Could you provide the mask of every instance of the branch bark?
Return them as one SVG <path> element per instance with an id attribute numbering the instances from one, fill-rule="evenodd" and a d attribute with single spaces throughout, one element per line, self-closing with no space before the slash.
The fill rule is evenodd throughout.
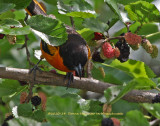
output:
<path id="1" fill-rule="evenodd" d="M 64 76 L 62 75 L 56 74 L 49 72 L 41 72 L 37 71 L 35 81 L 32 72 L 30 75 L 28 69 L 11 68 L 5 67 L 0 67 L 0 78 L 17 80 L 24 81 L 31 83 L 37 84 L 41 84 L 55 86 L 66 86 L 67 81 L 66 83 L 64 80 Z M 94 92 L 101 93 L 103 94 L 104 90 L 111 86 L 115 86 L 113 84 L 102 82 L 98 80 L 93 79 L 83 78 L 81 80 L 77 77 L 74 77 L 74 81 L 73 82 L 70 86 L 70 88 L 75 88 L 90 91 Z M 156 94 L 147 91 L 137 90 L 133 90 L 127 94 L 122 98 L 130 102 L 137 102 L 142 103 L 146 102 L 151 103 L 153 98 Z"/>

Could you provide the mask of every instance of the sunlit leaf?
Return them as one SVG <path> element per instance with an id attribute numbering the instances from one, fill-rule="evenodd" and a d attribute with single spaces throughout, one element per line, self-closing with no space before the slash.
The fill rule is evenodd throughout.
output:
<path id="1" fill-rule="evenodd" d="M 66 13 L 67 16 L 76 17 L 87 18 L 96 17 L 96 16 L 88 12 L 69 12 L 71 13 Z"/>
<path id="2" fill-rule="evenodd" d="M 8 3 L 0 3 L 0 14 L 14 8 L 15 5 L 11 3 L 6 4 Z"/>
<path id="3" fill-rule="evenodd" d="M 122 17 L 119 10 L 116 0 L 104 0 L 112 9 L 119 17 L 119 18 L 122 22 Z"/>
<path id="4" fill-rule="evenodd" d="M 23 9 L 27 7 L 31 2 L 33 0 L 2 0 L 3 2 L 8 4 L 11 3 L 16 5 L 15 8 L 16 9 Z M 10 9 L 12 9 L 11 7 Z"/>
<path id="5" fill-rule="evenodd" d="M 132 110 L 134 111 L 129 111 L 126 115 L 125 119 L 124 120 L 121 124 L 123 125 L 121 126 L 150 126 L 147 120 L 141 112 L 137 110 Z"/>
<path id="6" fill-rule="evenodd" d="M 32 28 L 49 36 L 48 37 L 48 38 L 51 44 L 56 45 L 56 46 L 59 45 L 63 44 L 67 39 L 67 36 L 66 29 L 63 23 L 58 20 L 47 17 L 45 17 L 41 15 L 37 15 L 32 17 L 28 20 L 27 19 L 27 24 Z M 41 37 L 40 33 L 39 36 Z"/>
<path id="7" fill-rule="evenodd" d="M 147 103 L 143 103 L 142 106 L 151 114 L 155 117 L 159 119 L 160 119 L 160 104 L 158 103 L 151 104 Z"/>
<path id="8" fill-rule="evenodd" d="M 22 27 L 18 27 L 12 28 L 5 26 L 0 26 L 0 32 L 4 34 L 15 35 L 25 35 L 30 33 L 30 27 L 28 26 Z"/>
<path id="9" fill-rule="evenodd" d="M 82 110 L 81 110 L 79 105 L 76 100 L 73 99 L 68 97 L 66 98 L 62 98 L 58 96 L 52 96 L 54 97 L 50 97 L 47 101 L 47 113 L 46 117 L 51 123 L 55 125 L 55 124 L 60 126 L 61 125 L 65 124 L 66 126 L 75 125 L 79 125 L 83 123 L 83 116 L 79 114 L 83 113 L 82 112 Z M 78 115 L 76 116 L 75 114 L 77 113 Z"/>
<path id="10" fill-rule="evenodd" d="M 129 4 L 131 5 L 126 5 L 125 8 L 126 9 L 131 20 L 136 21 L 143 23 L 155 22 L 159 22 L 160 18 L 159 12 L 155 5 L 151 3 L 149 3 L 145 1 L 139 1 L 137 2 Z"/>

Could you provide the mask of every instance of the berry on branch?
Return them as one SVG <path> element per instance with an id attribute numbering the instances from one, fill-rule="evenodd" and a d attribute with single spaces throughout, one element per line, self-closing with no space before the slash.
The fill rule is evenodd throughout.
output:
<path id="1" fill-rule="evenodd" d="M 115 48 L 114 49 L 114 54 L 117 59 L 120 55 L 120 51 L 117 47 Z"/>
<path id="2" fill-rule="evenodd" d="M 160 103 L 160 93 L 158 94 L 152 99 L 152 103 Z"/>
<path id="3" fill-rule="evenodd" d="M 0 33 L 0 39 L 3 39 L 5 35 L 5 34 Z"/>
<path id="4" fill-rule="evenodd" d="M 96 51 L 95 51 L 92 56 L 92 59 L 93 61 L 102 63 L 106 60 L 103 60 L 100 56 L 100 52 Z"/>
<path id="5" fill-rule="evenodd" d="M 104 118 L 101 122 L 101 126 L 114 126 L 114 125 L 113 121 L 109 118 Z"/>
<path id="6" fill-rule="evenodd" d="M 91 40 L 99 40 L 104 38 L 104 35 L 103 34 L 98 32 L 94 32 L 94 38 Z"/>
<path id="7" fill-rule="evenodd" d="M 158 49 L 156 45 L 152 45 L 153 50 L 154 51 L 150 54 L 152 58 L 156 58 L 158 55 Z"/>
<path id="8" fill-rule="evenodd" d="M 41 98 L 38 96 L 33 96 L 31 99 L 31 103 L 35 106 L 37 106 L 41 104 Z"/>
<path id="9" fill-rule="evenodd" d="M 115 44 L 115 48 L 116 46 L 120 51 L 120 55 L 117 59 L 121 61 L 119 62 L 124 62 L 128 60 L 130 52 L 130 48 L 126 42 L 124 39 L 124 41 L 120 40 Z"/>
<path id="10" fill-rule="evenodd" d="M 108 58 L 109 59 L 114 58 L 115 54 L 114 50 L 109 42 L 105 42 L 102 46 L 102 51 L 101 55 L 102 53 L 101 57 L 103 58 L 104 55 L 104 58 Z"/>
<path id="11" fill-rule="evenodd" d="M 134 50 L 138 50 L 140 45 L 139 42 L 138 44 L 132 45 L 129 46 Z"/>
<path id="12" fill-rule="evenodd" d="M 139 36 L 130 32 L 126 33 L 125 34 L 125 39 L 128 44 L 133 45 L 140 44 L 142 42 L 142 38 Z"/>
<path id="13" fill-rule="evenodd" d="M 25 101 L 28 95 L 27 92 L 22 92 L 20 96 L 20 104 L 21 104 L 25 103 Z"/>
<path id="14" fill-rule="evenodd" d="M 149 40 L 145 39 L 143 39 L 142 44 L 141 43 L 142 47 L 146 50 L 146 52 L 151 54 L 153 52 L 153 48 L 152 45 Z"/>

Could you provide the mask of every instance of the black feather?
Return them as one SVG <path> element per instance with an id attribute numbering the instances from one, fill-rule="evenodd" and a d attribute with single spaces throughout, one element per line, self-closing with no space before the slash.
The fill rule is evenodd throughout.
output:
<path id="1" fill-rule="evenodd" d="M 82 67 L 83 68 L 87 61 L 88 57 L 88 50 L 86 46 L 86 42 L 80 35 L 76 34 L 69 34 L 68 37 L 68 39 L 65 44 L 61 45 L 60 48 L 59 52 L 61 57 L 63 58 L 63 64 L 70 70 L 75 70 L 75 67 L 78 67 L 80 63 Z"/>
<path id="2" fill-rule="evenodd" d="M 41 42 L 42 44 L 42 48 L 44 51 L 45 52 L 52 56 L 54 54 L 51 54 L 49 49 L 48 48 L 47 43 L 42 40 Z"/>

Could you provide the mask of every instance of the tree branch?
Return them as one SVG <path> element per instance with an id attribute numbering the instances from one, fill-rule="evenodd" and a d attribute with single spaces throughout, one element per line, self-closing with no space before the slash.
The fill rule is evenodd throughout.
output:
<path id="1" fill-rule="evenodd" d="M 64 76 L 62 75 L 56 74 L 49 72 L 38 72 L 37 70 L 35 81 L 32 72 L 30 75 L 28 69 L 11 68 L 5 67 L 0 67 L 0 78 L 10 79 L 24 81 L 31 83 L 38 84 L 50 85 L 55 86 L 66 86 L 66 83 L 68 82 L 64 82 Z M 78 77 L 74 77 L 74 81 L 73 82 L 70 86 L 70 88 L 75 88 L 90 91 L 94 92 L 101 93 L 103 94 L 104 90 L 111 86 L 113 86 L 115 85 L 103 82 L 94 79 L 82 78 L 81 81 Z M 133 90 L 127 94 L 122 98 L 130 102 L 139 102 L 143 103 L 145 102 L 149 102 L 151 103 L 153 98 L 156 94 L 150 92 L 139 90 Z"/>

